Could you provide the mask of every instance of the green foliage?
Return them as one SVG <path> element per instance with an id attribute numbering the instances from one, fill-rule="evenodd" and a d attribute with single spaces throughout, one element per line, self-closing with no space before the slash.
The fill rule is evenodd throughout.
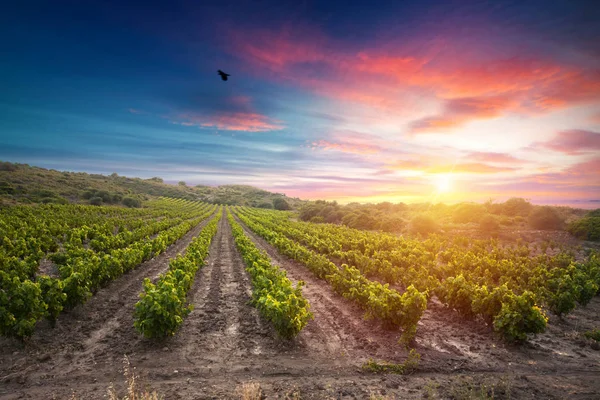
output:
<path id="1" fill-rule="evenodd" d="M 422 235 L 426 235 L 434 233 L 439 230 L 439 226 L 432 217 L 424 214 L 415 216 L 410 223 L 410 228 L 412 233 Z"/>
<path id="2" fill-rule="evenodd" d="M 506 202 L 502 204 L 498 204 L 496 210 L 501 214 L 514 217 L 519 216 L 523 217 L 527 217 L 530 213 L 533 207 L 531 203 L 522 198 L 509 198 Z"/>
<path id="3" fill-rule="evenodd" d="M 90 197 L 89 203 L 92 205 L 99 206 L 103 204 L 103 200 L 102 197 L 96 196 L 91 198 Z"/>
<path id="4" fill-rule="evenodd" d="M 600 241 L 600 216 L 589 216 L 574 221 L 569 224 L 567 231 L 576 237 L 581 239 L 593 241 Z"/>
<path id="5" fill-rule="evenodd" d="M 216 233 L 218 224 L 222 214 L 220 209 L 218 214 L 204 227 L 200 233 L 189 245 L 184 256 L 179 255 L 169 262 L 169 270 L 157 280 L 156 284 L 151 283 L 149 279 L 145 279 L 143 285 L 143 291 L 140 295 L 140 300 L 135 304 L 134 319 L 134 327 L 147 338 L 160 338 L 174 335 L 186 316 L 191 312 L 192 308 L 186 304 L 187 293 L 191 287 L 197 270 L 204 265 L 212 239 Z"/>
<path id="6" fill-rule="evenodd" d="M 10 336 L 23 339 L 33 334 L 35 325 L 39 319 L 46 315 L 47 307 L 42 298 L 42 293 L 39 284 L 26 279 L 22 280 L 16 276 L 12 276 L 6 272 L 0 270 L 0 333 L 5 336 Z"/>
<path id="7" fill-rule="evenodd" d="M 369 359 L 364 365 L 363 363 L 362 369 L 369 372 L 378 373 L 390 373 L 403 375 L 411 373 L 415 371 L 418 367 L 420 360 L 421 356 L 415 349 L 411 349 L 408 357 L 406 361 L 402 363 L 394 363 L 378 362 L 373 359 Z"/>
<path id="8" fill-rule="evenodd" d="M 559 214 L 555 208 L 547 206 L 540 207 L 536 207 L 529 216 L 528 222 L 531 227 L 535 229 L 544 230 L 557 230 L 562 229 L 564 222 Z"/>
<path id="9" fill-rule="evenodd" d="M 544 331 L 548 320 L 541 309 L 535 305 L 535 296 L 532 292 L 526 291 L 520 296 L 512 294 L 506 296 L 499 314 L 495 317 L 493 322 L 495 330 L 501 333 L 507 339 L 511 341 L 522 341 L 526 339 L 528 333 L 540 333 Z"/>
<path id="10" fill-rule="evenodd" d="M 122 204 L 130 208 L 137 208 L 141 207 L 141 202 L 139 199 L 131 197 L 124 197 L 122 200 Z"/>
<path id="11" fill-rule="evenodd" d="M 83 303 L 99 288 L 161 252 L 195 225 L 214 211 L 214 206 L 184 201 L 163 199 L 154 202 L 152 209 L 141 210 L 75 205 L 51 205 L 15 206 L 4 209 L 0 217 L 0 225 L 3 233 L 0 249 L 0 333 L 7 336 L 24 337 L 31 335 L 38 320 L 45 316 L 52 324 L 64 308 L 71 308 Z M 44 258 L 54 261 L 58 270 L 58 276 L 45 276 L 38 271 L 39 263 Z"/>
<path id="12" fill-rule="evenodd" d="M 479 225 L 479 230 L 484 233 L 492 235 L 496 235 L 500 229 L 500 225 L 497 219 L 493 216 L 488 214 L 481 218 Z"/>
<path id="13" fill-rule="evenodd" d="M 453 212 L 453 221 L 459 223 L 464 223 L 475 222 L 480 221 L 482 217 L 485 212 L 484 206 L 480 204 L 468 203 L 463 203 L 458 206 Z"/>
<path id="14" fill-rule="evenodd" d="M 167 274 L 160 277 L 157 285 L 152 284 L 148 278 L 144 279 L 141 299 L 135 304 L 134 324 L 135 328 L 147 338 L 162 337 L 170 336 L 174 335 L 186 316 L 191 312 L 192 307 L 185 304 L 186 293 L 183 287 L 179 285 L 179 281 L 175 278 L 174 274 Z M 184 279 L 189 281 L 189 276 L 184 274 Z"/>
<path id="15" fill-rule="evenodd" d="M 272 323 L 280 336 L 289 339 L 295 337 L 313 317 L 308 301 L 303 297 L 301 289 L 305 282 L 300 281 L 295 289 L 285 273 L 271 263 L 268 256 L 257 248 L 254 244 L 244 233 L 240 225 L 236 223 L 233 217 L 228 210 L 228 218 L 236 244 L 246 265 L 246 269 L 251 276 L 253 286 L 252 303 L 266 319 Z"/>
<path id="16" fill-rule="evenodd" d="M 600 328 L 597 328 L 592 330 L 584 332 L 584 336 L 589 339 L 591 339 L 600 342 Z"/>
<path id="17" fill-rule="evenodd" d="M 287 201 L 283 198 L 278 198 L 280 197 L 273 199 L 273 208 L 277 210 L 289 210 L 292 208 L 291 207 Z"/>
<path id="18" fill-rule="evenodd" d="M 67 298 L 67 295 L 64 291 L 64 281 L 46 276 L 39 276 L 38 281 L 42 295 L 43 302 L 47 305 L 46 316 L 50 323 L 54 326 L 56 319 L 62 310 Z"/>

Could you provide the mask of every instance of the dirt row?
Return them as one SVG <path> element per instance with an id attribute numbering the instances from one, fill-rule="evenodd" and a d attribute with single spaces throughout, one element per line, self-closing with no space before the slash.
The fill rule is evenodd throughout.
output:
<path id="1" fill-rule="evenodd" d="M 247 235 L 295 282 L 304 281 L 303 295 L 309 300 L 314 317 L 294 341 L 281 340 L 251 304 L 251 283 L 233 239 L 228 221 L 223 215 L 212 243 L 206 265 L 199 270 L 187 299 L 195 307 L 175 336 L 159 342 L 142 338 L 133 327 L 133 309 L 144 277 L 155 278 L 168 267 L 168 260 L 184 250 L 207 222 L 196 227 L 164 253 L 102 289 L 87 304 L 60 316 L 56 329 L 43 325 L 26 345 L 0 338 L 0 399 L 69 397 L 74 391 L 76 399 L 102 399 L 111 383 L 123 391 L 122 361 L 125 354 L 144 382 L 169 399 L 207 399 L 240 398 L 244 384 L 258 383 L 267 398 L 339 399 L 388 398 L 463 398 L 476 392 L 494 393 L 494 398 L 557 398 L 599 399 L 600 386 L 596 378 L 600 373 L 599 352 L 581 346 L 566 333 L 599 324 L 600 302 L 597 297 L 588 308 L 579 310 L 525 346 L 511 347 L 494 338 L 489 329 L 476 321 L 463 321 L 437 303 L 431 304 L 418 327 L 417 348 L 422 357 L 418 371 L 411 376 L 379 375 L 363 372 L 360 366 L 370 358 L 402 363 L 409 352 L 397 343 L 399 332 L 385 330 L 375 321 L 364 320 L 362 311 L 350 302 L 334 293 L 326 282 L 317 279 L 303 266 L 281 255 L 265 241 L 243 226 Z"/>

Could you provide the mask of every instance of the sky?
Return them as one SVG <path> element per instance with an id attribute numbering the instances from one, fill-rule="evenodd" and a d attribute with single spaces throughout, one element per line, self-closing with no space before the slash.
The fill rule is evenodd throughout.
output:
<path id="1" fill-rule="evenodd" d="M 421 202 L 502 201 L 510 197 L 524 197 L 537 204 L 560 204 L 591 208 L 600 207 L 600 5 L 596 0 L 512 1 L 425 0 L 413 1 L 289 1 L 275 0 L 134 2 L 92 1 L 21 1 L 3 6 L 0 23 L 0 159 L 55 169 L 143 177 L 159 176 L 170 182 L 184 181 L 189 185 L 246 184 L 304 199 L 324 199 L 342 202 Z M 217 74 L 219 68 L 232 76 L 224 83 Z"/>

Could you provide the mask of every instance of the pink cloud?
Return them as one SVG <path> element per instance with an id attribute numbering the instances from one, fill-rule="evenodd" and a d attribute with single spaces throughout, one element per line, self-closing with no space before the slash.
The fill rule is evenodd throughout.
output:
<path id="1" fill-rule="evenodd" d="M 347 130 L 333 131 L 327 139 L 318 140 L 310 143 L 311 149 L 334 150 L 348 153 L 363 154 L 365 155 L 378 153 L 384 150 L 385 143 L 380 137 L 365 133 Z"/>
<path id="2" fill-rule="evenodd" d="M 382 150 L 377 146 L 365 144 L 339 143 L 332 142 L 325 140 L 319 140 L 311 143 L 311 148 L 315 149 L 330 150 L 335 150 L 343 152 L 359 154 L 373 154 L 377 153 Z"/>
<path id="3" fill-rule="evenodd" d="M 279 121 L 257 113 L 245 112 L 231 112 L 229 113 L 223 113 L 215 115 L 181 114 L 175 119 L 170 119 L 175 123 L 187 126 L 195 126 L 215 128 L 221 130 L 235 131 L 262 132 L 280 130 L 285 126 Z"/>
<path id="4" fill-rule="evenodd" d="M 515 107 L 517 104 L 512 98 L 504 96 L 493 96 L 495 97 L 463 98 L 452 99 L 446 101 L 443 112 L 439 115 L 425 118 L 415 121 L 411 124 L 410 129 L 412 133 L 418 133 L 432 131 L 443 131 L 460 126 L 472 120 L 481 119 L 489 119 L 501 116 L 503 112 Z"/>
<path id="5" fill-rule="evenodd" d="M 427 170 L 427 172 L 434 173 L 450 173 L 483 174 L 492 174 L 504 172 L 512 172 L 518 169 L 517 168 L 507 167 L 499 167 L 490 165 L 483 163 L 461 163 L 454 165 L 445 165 L 432 167 Z"/>
<path id="6" fill-rule="evenodd" d="M 478 162 L 487 163 L 517 164 L 525 163 L 525 161 L 517 158 L 511 155 L 503 153 L 487 152 L 472 152 L 466 156 L 467 159 Z"/>
<path id="7" fill-rule="evenodd" d="M 535 148 L 541 148 L 573 155 L 592 152 L 600 152 L 600 133 L 583 130 L 567 130 L 558 132 L 554 138 L 546 142 L 539 142 L 535 143 L 530 147 Z"/>
<path id="8" fill-rule="evenodd" d="M 534 56 L 515 55 L 492 58 L 482 49 L 476 49 L 467 57 L 455 57 L 462 48 L 458 40 L 446 39 L 441 47 L 439 43 L 425 44 L 415 42 L 381 43 L 377 47 L 393 50 L 353 49 L 314 30 L 297 31 L 287 28 L 280 31 L 237 32 L 232 48 L 257 74 L 265 74 L 296 85 L 321 95 L 396 112 L 415 106 L 408 100 L 411 93 L 435 97 L 447 101 L 444 114 L 423 119 L 413 126 L 418 131 L 455 127 L 474 119 L 495 118 L 507 112 L 545 112 L 578 104 L 600 101 L 600 71 L 557 62 Z"/>

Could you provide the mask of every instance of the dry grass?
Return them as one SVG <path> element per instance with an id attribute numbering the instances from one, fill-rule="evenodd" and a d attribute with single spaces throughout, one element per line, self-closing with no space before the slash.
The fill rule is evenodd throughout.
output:
<path id="1" fill-rule="evenodd" d="M 242 384 L 242 386 L 238 388 L 238 392 L 241 400 L 261 400 L 263 396 L 261 388 L 259 382 L 247 382 Z"/>
<path id="2" fill-rule="evenodd" d="M 135 368 L 132 368 L 129 360 L 127 356 L 124 356 L 123 364 L 124 366 L 124 373 L 127 389 L 127 393 L 124 397 L 120 397 L 112 383 L 109 387 L 108 392 L 108 398 L 111 400 L 160 400 L 164 398 L 155 391 L 151 392 L 142 387 L 141 381 L 135 372 Z"/>

